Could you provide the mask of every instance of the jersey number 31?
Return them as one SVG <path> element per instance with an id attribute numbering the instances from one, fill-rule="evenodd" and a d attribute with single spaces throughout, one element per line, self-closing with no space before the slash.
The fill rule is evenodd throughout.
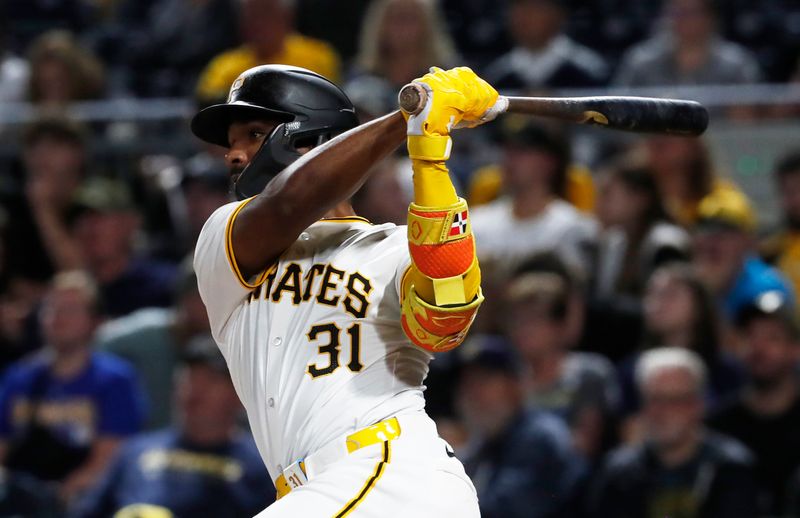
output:
<path id="1" fill-rule="evenodd" d="M 313 379 L 330 374 L 340 367 L 341 339 L 341 328 L 333 323 L 313 325 L 307 335 L 311 342 L 320 342 L 327 338 L 327 342 L 318 346 L 318 354 L 327 354 L 329 358 L 328 365 L 321 367 L 317 363 L 308 365 L 307 372 Z M 355 323 L 345 331 L 350 338 L 350 360 L 346 367 L 353 372 L 359 372 L 363 367 L 360 358 L 360 339 L 361 327 L 360 323 Z"/>

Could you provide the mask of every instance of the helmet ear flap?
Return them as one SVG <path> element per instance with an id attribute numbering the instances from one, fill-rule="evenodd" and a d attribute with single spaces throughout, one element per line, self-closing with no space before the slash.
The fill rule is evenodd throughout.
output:
<path id="1" fill-rule="evenodd" d="M 264 140 L 259 150 L 244 169 L 233 187 L 237 199 L 241 200 L 260 194 L 268 183 L 284 169 L 300 157 L 300 153 L 296 151 L 292 143 L 292 134 L 286 131 L 286 122 L 275 127 L 268 137 Z"/>

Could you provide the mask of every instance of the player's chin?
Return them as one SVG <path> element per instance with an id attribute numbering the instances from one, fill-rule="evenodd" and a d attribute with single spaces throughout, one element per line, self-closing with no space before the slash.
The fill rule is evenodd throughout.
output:
<path id="1" fill-rule="evenodd" d="M 238 182 L 242 175 L 244 170 L 243 168 L 237 168 L 230 171 L 229 176 L 229 180 L 231 187 L 235 187 L 238 183 Z"/>

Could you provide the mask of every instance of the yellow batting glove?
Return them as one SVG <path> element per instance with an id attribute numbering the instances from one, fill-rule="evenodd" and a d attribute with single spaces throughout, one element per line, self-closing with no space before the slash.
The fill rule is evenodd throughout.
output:
<path id="1" fill-rule="evenodd" d="M 449 132 L 455 127 L 472 127 L 485 121 L 481 119 L 499 99 L 496 90 L 480 78 L 470 68 L 462 67 L 448 70 L 432 67 L 430 73 L 416 80 L 428 93 L 426 104 L 419 114 L 408 116 L 408 142 L 409 156 L 413 159 L 432 161 L 444 161 L 448 159 L 452 145 Z"/>
<path id="2" fill-rule="evenodd" d="M 464 123 L 476 122 L 474 125 L 481 123 L 484 116 L 498 101 L 499 95 L 497 91 L 488 83 L 477 75 L 469 67 L 457 67 L 446 72 L 458 78 L 462 85 L 462 90 L 465 94 L 467 103 L 462 112 L 462 117 L 463 123 L 456 127 L 462 127 Z"/>

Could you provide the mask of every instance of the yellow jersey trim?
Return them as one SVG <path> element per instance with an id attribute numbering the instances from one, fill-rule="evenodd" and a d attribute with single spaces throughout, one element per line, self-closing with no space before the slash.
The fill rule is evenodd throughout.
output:
<path id="1" fill-rule="evenodd" d="M 229 216 L 225 231 L 225 251 L 230 267 L 237 279 L 244 288 L 252 290 L 264 283 L 269 274 L 277 265 L 277 263 L 267 268 L 259 275 L 254 283 L 249 283 L 244 278 L 239 268 L 234 254 L 232 240 L 232 231 L 235 220 L 239 213 L 248 203 L 252 201 L 255 197 L 251 197 L 241 202 L 234 212 Z"/>
<path id="2" fill-rule="evenodd" d="M 344 217 L 340 217 L 322 218 L 318 222 L 343 223 L 352 223 L 357 222 L 366 223 L 372 225 L 372 224 L 368 219 L 358 216 L 348 216 Z"/>
<path id="3" fill-rule="evenodd" d="M 412 272 L 413 267 L 413 263 L 408 265 L 401 277 L 399 298 L 402 305 L 402 303 L 405 297 L 409 293 L 411 286 L 410 282 L 411 282 L 410 276 Z"/>
<path id="4" fill-rule="evenodd" d="M 358 494 L 345 505 L 335 516 L 335 518 L 343 518 L 351 514 L 374 487 L 385 471 L 385 467 L 390 461 L 390 441 L 383 441 L 383 456 L 377 465 L 373 474 L 366 482 Z"/>

